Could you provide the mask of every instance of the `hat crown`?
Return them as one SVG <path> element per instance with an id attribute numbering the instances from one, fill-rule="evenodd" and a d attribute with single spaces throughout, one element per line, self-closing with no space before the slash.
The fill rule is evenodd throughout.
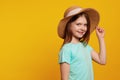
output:
<path id="1" fill-rule="evenodd" d="M 98 18 L 100 18 L 99 13 L 95 10 L 91 8 L 82 8 L 78 6 L 73 6 L 71 7 L 70 7 L 67 9 L 66 10 L 64 13 L 64 18 L 60 20 L 58 27 L 58 32 L 59 38 L 60 36 L 63 40 L 65 37 L 65 29 L 67 24 L 72 17 L 83 12 L 87 14 L 88 14 L 90 21 L 90 33 L 92 33 L 98 24 L 100 19 Z"/>
<path id="2" fill-rule="evenodd" d="M 67 17 L 71 16 L 78 13 L 82 10 L 82 8 L 77 6 L 73 6 L 69 8 L 65 11 L 64 16 L 64 18 Z"/>

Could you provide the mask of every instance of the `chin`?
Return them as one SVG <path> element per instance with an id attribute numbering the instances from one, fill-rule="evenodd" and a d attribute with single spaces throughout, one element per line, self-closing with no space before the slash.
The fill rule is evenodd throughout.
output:
<path id="1" fill-rule="evenodd" d="M 84 36 L 75 36 L 78 38 L 82 38 Z"/>
<path id="2" fill-rule="evenodd" d="M 77 36 L 80 38 L 81 38 L 84 36 L 82 35 Z"/>
<path id="3" fill-rule="evenodd" d="M 83 34 L 76 34 L 77 39 L 78 38 L 81 38 L 85 35 Z"/>
<path id="4" fill-rule="evenodd" d="M 85 35 L 77 34 L 76 33 L 75 37 L 80 39 L 81 38 Z"/>

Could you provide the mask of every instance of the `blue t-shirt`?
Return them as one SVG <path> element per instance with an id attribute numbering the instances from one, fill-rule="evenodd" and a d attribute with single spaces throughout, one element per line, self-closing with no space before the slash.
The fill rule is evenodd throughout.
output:
<path id="1" fill-rule="evenodd" d="M 83 42 L 78 42 L 80 43 L 77 43 L 73 44 L 75 43 L 70 43 L 64 44 L 59 53 L 59 63 L 63 63 L 65 62 L 71 65 L 70 66 L 69 80 L 94 80 L 93 71 L 92 63 L 92 59 L 91 55 L 92 47 L 89 45 L 86 46 L 86 47 L 81 43 Z"/>

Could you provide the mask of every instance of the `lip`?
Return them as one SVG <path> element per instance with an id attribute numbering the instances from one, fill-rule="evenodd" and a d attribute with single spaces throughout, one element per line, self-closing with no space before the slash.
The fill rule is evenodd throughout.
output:
<path id="1" fill-rule="evenodd" d="M 84 32 L 77 31 L 79 32 L 77 33 L 84 34 Z"/>

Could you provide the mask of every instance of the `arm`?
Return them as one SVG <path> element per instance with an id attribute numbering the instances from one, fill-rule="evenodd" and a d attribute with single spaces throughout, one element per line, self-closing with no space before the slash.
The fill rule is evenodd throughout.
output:
<path id="1" fill-rule="evenodd" d="M 96 29 L 96 33 L 99 41 L 99 53 L 97 53 L 97 52 L 93 50 L 91 53 L 92 59 L 96 62 L 100 64 L 105 65 L 106 63 L 106 50 L 104 38 L 104 30 L 101 28 L 97 27 Z"/>
<path id="2" fill-rule="evenodd" d="M 61 80 L 68 80 L 69 73 L 70 65 L 67 63 L 61 63 L 60 66 L 61 76 Z"/>

